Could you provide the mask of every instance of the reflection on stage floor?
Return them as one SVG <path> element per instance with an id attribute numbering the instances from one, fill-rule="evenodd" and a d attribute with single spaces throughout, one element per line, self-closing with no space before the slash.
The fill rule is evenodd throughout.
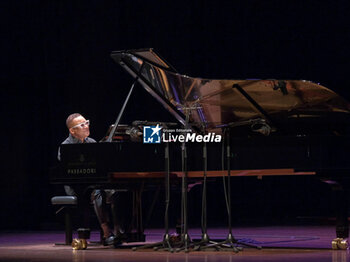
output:
<path id="1" fill-rule="evenodd" d="M 95 243 L 99 238 L 99 232 L 93 230 L 90 241 L 95 242 L 90 244 L 86 250 L 72 250 L 71 246 L 57 245 L 53 243 L 64 242 L 64 233 L 55 231 L 15 232 L 0 232 L 0 261 L 122 261 L 230 261 L 239 257 L 240 261 L 327 261 L 338 262 L 349 261 L 350 257 L 348 250 L 340 250 L 332 251 L 331 242 L 335 237 L 334 226 L 267 226 L 263 227 L 255 227 L 233 228 L 234 237 L 249 243 L 263 246 L 261 250 L 245 247 L 238 254 L 231 251 L 196 251 L 173 253 L 162 251 L 156 251 L 152 249 L 132 251 L 131 246 L 145 244 L 143 243 L 123 244 L 120 248 L 106 247 Z M 161 241 L 163 234 L 163 229 L 152 229 L 145 232 L 147 243 Z M 209 228 L 208 232 L 211 239 L 226 239 L 227 230 L 223 228 Z M 202 238 L 200 229 L 192 229 L 189 234 L 193 240 Z"/>

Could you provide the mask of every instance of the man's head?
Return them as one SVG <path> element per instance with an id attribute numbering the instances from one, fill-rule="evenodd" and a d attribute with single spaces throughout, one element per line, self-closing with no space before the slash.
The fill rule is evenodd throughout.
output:
<path id="1" fill-rule="evenodd" d="M 74 114 L 69 115 L 66 121 L 66 124 L 69 131 L 72 136 L 78 139 L 83 142 L 85 138 L 89 136 L 90 135 L 89 126 L 89 121 L 85 119 L 82 115 L 78 113 L 74 113 Z"/>

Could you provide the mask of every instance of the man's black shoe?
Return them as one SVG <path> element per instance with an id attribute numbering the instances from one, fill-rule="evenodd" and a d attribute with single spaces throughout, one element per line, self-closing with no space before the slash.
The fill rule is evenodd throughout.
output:
<path id="1" fill-rule="evenodd" d="M 120 244 L 121 246 L 123 242 L 122 239 L 121 239 L 117 237 L 114 238 L 113 246 L 116 248 L 120 246 Z"/>
<path id="2" fill-rule="evenodd" d="M 106 246 L 114 245 L 115 239 L 116 237 L 112 234 L 107 238 L 103 239 L 103 245 Z"/>
<path id="3" fill-rule="evenodd" d="M 123 244 L 121 243 L 128 242 L 128 234 L 126 233 L 120 233 L 116 235 L 114 239 L 114 247 L 118 247 L 119 246 Z"/>

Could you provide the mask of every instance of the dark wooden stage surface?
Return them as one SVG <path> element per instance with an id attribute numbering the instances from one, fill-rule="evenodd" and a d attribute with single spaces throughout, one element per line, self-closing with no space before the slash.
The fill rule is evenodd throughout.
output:
<path id="1" fill-rule="evenodd" d="M 121 248 L 106 247 L 94 244 L 89 246 L 87 250 L 72 250 L 71 246 L 57 245 L 53 243 L 62 242 L 64 238 L 63 233 L 54 231 L 36 232 L 0 232 L 0 261 L 121 261 L 233 261 L 324 261 L 341 262 L 350 261 L 349 251 L 345 250 L 331 250 L 331 240 L 335 237 L 334 226 L 283 226 L 255 227 L 233 228 L 234 236 L 238 239 L 242 239 L 252 244 L 257 244 L 263 246 L 262 250 L 245 247 L 242 252 L 236 253 L 229 251 L 196 251 L 173 253 L 162 251 L 144 250 L 132 251 L 128 244 L 124 244 Z M 163 230 L 159 229 L 146 230 L 147 239 L 147 243 L 155 242 L 162 239 Z M 210 237 L 221 239 L 225 238 L 227 233 L 227 229 L 211 228 L 208 231 Z M 194 239 L 199 239 L 201 235 L 199 229 L 191 229 L 190 236 Z M 91 241 L 97 241 L 99 236 L 98 232 L 92 232 L 91 237 Z"/>

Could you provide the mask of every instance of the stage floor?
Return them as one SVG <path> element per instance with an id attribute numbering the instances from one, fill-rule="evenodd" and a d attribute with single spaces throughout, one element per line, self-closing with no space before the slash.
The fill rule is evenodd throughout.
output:
<path id="1" fill-rule="evenodd" d="M 64 241 L 64 234 L 60 232 L 0 232 L 0 261 L 121 261 L 216 261 L 231 261 L 235 259 L 243 261 L 324 261 L 341 262 L 350 261 L 349 251 L 345 250 L 331 251 L 331 242 L 335 237 L 335 226 L 268 226 L 270 227 L 255 227 L 233 228 L 233 234 L 236 239 L 242 240 L 248 243 L 263 246 L 261 250 L 245 247 L 238 254 L 231 251 L 196 251 L 173 253 L 165 251 L 155 251 L 151 249 L 131 251 L 132 245 L 145 243 L 137 243 L 123 244 L 120 248 L 106 247 L 94 244 L 90 245 L 87 250 L 74 250 L 69 246 L 53 244 Z M 163 230 L 159 229 L 145 230 L 147 244 L 162 240 Z M 211 239 L 226 239 L 227 229 L 211 228 L 207 230 Z M 201 239 L 200 229 L 193 229 L 189 231 L 191 239 Z M 92 232 L 90 241 L 98 241 L 100 232 Z"/>

